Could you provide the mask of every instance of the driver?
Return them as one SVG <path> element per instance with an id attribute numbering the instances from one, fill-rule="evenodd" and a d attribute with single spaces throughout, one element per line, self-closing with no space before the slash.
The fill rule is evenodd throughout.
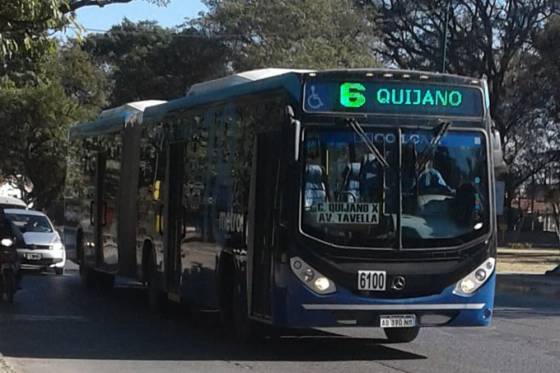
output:
<path id="1" fill-rule="evenodd" d="M 452 194 L 456 191 L 449 187 L 445 181 L 443 177 L 439 171 L 433 167 L 433 161 L 429 160 L 426 164 L 424 169 L 420 174 L 418 178 L 418 182 L 419 194 Z"/>

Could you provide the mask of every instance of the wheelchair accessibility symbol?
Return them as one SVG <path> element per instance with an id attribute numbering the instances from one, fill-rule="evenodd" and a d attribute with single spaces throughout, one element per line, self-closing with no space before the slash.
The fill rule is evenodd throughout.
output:
<path id="1" fill-rule="evenodd" d="M 307 107 L 313 110 L 317 110 L 323 107 L 325 105 L 324 104 L 320 97 L 316 92 L 316 87 L 313 85 L 310 87 L 311 93 L 307 98 Z"/>

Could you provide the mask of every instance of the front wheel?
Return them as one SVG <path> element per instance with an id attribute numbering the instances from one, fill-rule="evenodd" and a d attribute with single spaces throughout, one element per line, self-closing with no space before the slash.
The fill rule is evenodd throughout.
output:
<path id="1" fill-rule="evenodd" d="M 16 285 L 15 278 L 12 273 L 5 273 L 4 276 L 4 293 L 5 299 L 8 303 L 12 304 L 14 301 L 14 296 L 16 289 Z"/>
<path id="2" fill-rule="evenodd" d="M 248 317 L 248 313 L 246 289 L 245 281 L 243 281 L 241 273 L 237 273 L 234 278 L 232 310 L 233 331 L 235 339 L 240 342 L 246 344 L 253 343 L 262 338 L 262 335 L 258 325 Z"/>
<path id="3" fill-rule="evenodd" d="M 62 267 L 55 267 L 55 274 L 58 275 L 63 275 L 64 271 L 64 268 Z"/>
<path id="4" fill-rule="evenodd" d="M 418 326 L 413 328 L 384 328 L 384 332 L 387 338 L 390 343 L 407 343 L 412 341 L 418 336 L 420 328 Z"/>
<path id="5" fill-rule="evenodd" d="M 89 290 L 93 289 L 95 285 L 95 274 L 93 270 L 85 265 L 86 264 L 82 262 L 79 267 L 80 281 L 83 288 Z"/>
<path id="6" fill-rule="evenodd" d="M 151 254 L 148 260 L 149 269 L 147 281 L 148 301 L 148 305 L 150 310 L 155 313 L 161 313 L 165 311 L 166 307 L 166 300 L 165 293 L 161 290 L 159 281 L 160 275 L 158 271 L 154 256 Z"/>

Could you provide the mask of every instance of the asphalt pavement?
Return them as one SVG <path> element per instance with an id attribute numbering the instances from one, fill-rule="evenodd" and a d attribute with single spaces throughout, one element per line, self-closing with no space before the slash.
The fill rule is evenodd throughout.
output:
<path id="1" fill-rule="evenodd" d="M 423 329 L 416 341 L 408 344 L 386 344 L 382 332 L 372 328 L 323 330 L 306 337 L 285 337 L 247 346 L 240 345 L 231 339 L 212 315 L 193 315 L 182 307 L 171 307 L 165 315 L 152 314 L 147 309 L 144 291 L 138 285 L 120 280 L 112 293 L 86 292 L 81 289 L 77 272 L 71 271 L 62 276 L 51 274 L 28 275 L 23 282 L 24 289 L 17 294 L 15 305 L 0 304 L 0 355 L 0 372 L 82 373 L 95 372 L 287 372 L 430 372 L 524 372 L 560 372 L 560 298 L 500 288 L 496 298 L 496 311 L 493 326 L 486 328 L 439 328 Z"/>

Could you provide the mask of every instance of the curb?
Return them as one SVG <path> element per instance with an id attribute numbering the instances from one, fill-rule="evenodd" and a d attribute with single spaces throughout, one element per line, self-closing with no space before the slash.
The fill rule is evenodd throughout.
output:
<path id="1" fill-rule="evenodd" d="M 17 373 L 6 361 L 3 357 L 3 356 L 0 352 L 0 373 Z"/>
<path id="2" fill-rule="evenodd" d="M 560 299 L 560 277 L 557 278 L 549 276 L 529 274 L 507 274 L 498 274 L 497 277 L 496 289 L 497 291 L 536 295 Z"/>

